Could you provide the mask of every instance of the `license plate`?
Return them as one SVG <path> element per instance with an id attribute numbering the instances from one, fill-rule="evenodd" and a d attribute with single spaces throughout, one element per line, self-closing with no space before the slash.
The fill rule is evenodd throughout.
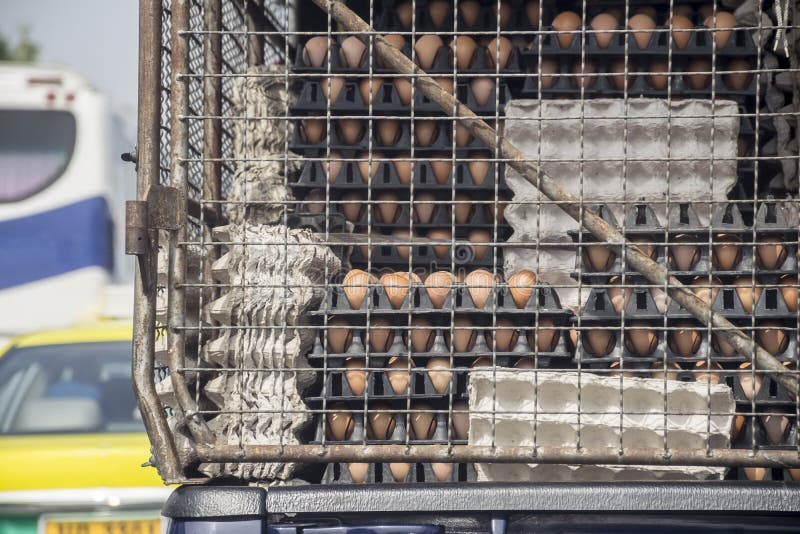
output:
<path id="1" fill-rule="evenodd" d="M 160 520 L 151 518 L 131 519 L 98 518 L 69 519 L 65 518 L 44 519 L 44 528 L 39 531 L 45 534 L 160 534 Z"/>

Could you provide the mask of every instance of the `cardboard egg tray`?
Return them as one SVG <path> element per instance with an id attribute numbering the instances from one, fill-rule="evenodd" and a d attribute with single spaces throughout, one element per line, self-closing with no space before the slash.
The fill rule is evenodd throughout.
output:
<path id="1" fill-rule="evenodd" d="M 476 259 L 472 247 L 465 244 L 460 244 L 455 246 L 453 259 L 449 251 L 444 257 L 437 256 L 432 246 L 428 245 L 411 245 L 411 252 L 413 256 L 412 264 L 417 267 L 422 266 L 431 270 L 450 270 L 453 265 L 462 266 L 492 268 L 495 263 L 492 249 L 481 259 Z M 384 268 L 409 269 L 409 255 L 402 255 L 397 251 L 398 246 L 407 248 L 407 245 L 373 245 L 369 258 L 365 257 L 363 250 L 368 245 L 354 246 L 349 261 L 354 267 L 367 268 Z M 502 247 L 497 247 L 494 251 L 497 265 L 502 265 L 503 260 Z"/>
<path id="2" fill-rule="evenodd" d="M 304 56 L 304 46 L 298 46 L 295 61 L 291 69 L 296 73 L 302 73 L 324 75 L 350 75 L 367 74 L 371 72 L 375 75 L 386 74 L 396 74 L 395 69 L 388 67 L 382 67 L 378 64 L 376 52 L 370 56 L 368 47 L 360 65 L 356 67 L 345 66 L 340 55 L 341 44 L 335 40 L 329 48 L 330 70 L 326 60 L 321 66 L 317 67 L 305 63 Z M 499 69 L 493 64 L 488 56 L 489 52 L 487 47 L 478 46 L 469 69 L 459 70 L 461 74 L 484 75 L 488 76 L 521 73 L 520 60 L 521 52 L 514 46 L 505 69 Z M 452 52 L 451 48 L 446 44 L 438 48 L 431 66 L 424 69 L 427 74 L 434 75 L 452 75 L 454 70 Z M 407 41 L 400 51 L 411 60 L 412 54 L 412 45 Z"/>
<path id="3" fill-rule="evenodd" d="M 379 191 L 390 190 L 408 192 L 412 185 L 402 183 L 391 160 L 381 161 L 372 180 L 363 178 L 356 161 L 341 161 L 342 168 L 330 184 L 326 183 L 326 165 L 324 161 L 304 161 L 301 172 L 295 183 L 289 184 L 295 191 L 302 192 L 318 188 L 325 189 L 329 185 L 331 190 L 368 190 Z M 510 189 L 505 182 L 505 163 L 491 161 L 482 182 L 477 184 L 469 169 L 469 159 L 464 159 L 463 155 L 457 153 L 457 159 L 446 181 L 439 183 L 436 179 L 429 160 L 421 159 L 414 160 L 411 181 L 415 190 L 438 191 L 451 191 L 455 188 L 458 192 L 469 193 L 479 193 L 494 192 L 496 174 L 498 192 L 506 193 L 510 197 Z M 488 159 L 494 158 L 492 154 L 481 154 Z M 358 158 L 358 154 L 351 154 L 347 158 Z M 451 150 L 445 154 L 452 154 Z"/>
<path id="4" fill-rule="evenodd" d="M 356 115 L 369 115 L 370 102 L 365 102 L 359 89 L 359 84 L 364 78 L 348 78 L 336 99 L 332 101 L 328 110 L 328 102 L 321 87 L 328 82 L 326 78 L 306 80 L 291 108 L 291 114 L 295 116 L 304 115 L 324 114 L 328 111 L 335 114 Z M 444 114 L 439 105 L 431 101 L 418 88 L 414 93 L 414 105 L 403 104 L 393 83 L 393 78 L 382 78 L 381 85 L 371 103 L 373 116 L 380 115 L 407 116 L 413 108 L 415 116 L 443 116 Z M 475 98 L 470 82 L 472 78 L 465 78 L 459 70 L 459 81 L 456 92 L 457 99 L 478 115 L 492 117 L 498 112 L 502 115 L 504 106 L 512 97 L 508 84 L 502 83 L 492 90 L 485 104 L 479 104 Z M 500 106 L 496 106 L 498 95 Z M 377 84 L 379 80 L 373 79 L 373 83 Z"/>
<path id="5" fill-rule="evenodd" d="M 369 151 L 396 154 L 400 152 L 410 152 L 412 145 L 410 121 L 398 119 L 399 127 L 399 135 L 393 143 L 388 145 L 382 144 L 377 134 L 377 129 L 373 124 L 372 138 L 370 139 L 367 119 L 363 119 L 363 130 L 360 138 L 351 144 L 345 143 L 340 137 L 338 130 L 338 123 L 336 119 L 325 125 L 325 132 L 319 142 L 311 143 L 303 139 L 301 132 L 301 118 L 294 119 L 292 139 L 289 145 L 290 150 L 306 157 L 319 158 L 325 157 L 329 149 L 336 152 L 353 151 L 365 152 Z M 452 120 L 447 118 L 438 118 L 436 122 L 436 132 L 433 139 L 429 145 L 423 146 L 413 143 L 416 155 L 446 152 L 454 149 L 454 143 L 452 138 L 453 126 Z M 458 149 L 466 149 L 486 151 L 487 147 L 478 138 L 472 137 L 468 144 L 455 147 Z M 326 121 L 325 117 L 319 117 L 320 120 Z"/>
<path id="6" fill-rule="evenodd" d="M 454 464 L 449 477 L 443 480 L 437 477 L 429 463 L 416 463 L 411 465 L 405 479 L 401 481 L 395 480 L 388 463 L 369 464 L 366 477 L 362 483 L 384 483 L 389 484 L 418 483 L 427 482 L 431 483 L 452 482 L 475 482 L 476 476 L 473 464 L 460 463 Z M 347 464 L 343 463 L 332 463 L 327 465 L 322 480 L 322 484 L 354 484 L 359 482 L 354 482 Z"/>

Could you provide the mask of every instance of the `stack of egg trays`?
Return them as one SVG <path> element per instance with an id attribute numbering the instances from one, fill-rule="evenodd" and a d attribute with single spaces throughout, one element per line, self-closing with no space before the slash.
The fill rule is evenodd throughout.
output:
<path id="1" fill-rule="evenodd" d="M 618 363 L 628 370 L 635 369 L 649 369 L 656 362 L 663 361 L 664 357 L 663 338 L 664 314 L 658 309 L 649 287 L 643 286 L 630 287 L 632 293 L 624 310 L 626 332 L 630 327 L 630 322 L 635 321 L 642 327 L 651 326 L 660 339 L 655 351 L 646 356 L 641 356 L 628 350 L 623 332 L 622 314 L 617 312 L 612 302 L 607 288 L 593 287 L 580 316 L 580 321 L 577 317 L 572 321 L 576 327 L 580 325 L 580 343 L 576 350 L 575 361 L 585 368 L 594 369 L 608 369 L 612 363 Z M 614 348 L 606 356 L 596 357 L 584 346 L 583 341 L 591 329 L 613 330 L 616 340 Z M 644 279 L 640 277 L 631 277 L 630 282 L 626 281 L 626 286 L 645 283 Z"/>
<path id="2" fill-rule="evenodd" d="M 444 257 L 437 256 L 432 245 L 410 245 L 410 252 L 413 256 L 413 265 L 418 266 L 423 265 L 432 271 L 441 270 L 449 270 L 453 265 L 459 266 L 493 268 L 494 259 L 489 251 L 482 259 L 475 258 L 474 251 L 471 246 L 464 244 L 458 244 L 452 257 L 449 251 Z M 367 244 L 353 247 L 350 257 L 351 266 L 367 268 L 389 267 L 401 270 L 409 269 L 409 255 L 400 253 L 397 246 L 408 248 L 407 245 L 393 245 L 389 244 L 373 245 L 369 259 L 364 254 Z M 498 264 L 502 264 L 502 249 L 498 248 L 496 255 Z"/>
<path id="3" fill-rule="evenodd" d="M 496 13 L 492 8 L 497 4 L 492 0 L 483 0 L 481 4 L 481 8 L 476 22 L 469 27 L 464 20 L 460 9 L 459 11 L 457 27 L 459 34 L 469 34 L 473 31 L 477 36 L 484 32 L 496 31 L 498 26 Z M 416 32 L 451 32 L 455 28 L 452 8 L 440 26 L 435 26 L 428 15 L 428 0 L 416 0 L 415 27 Z M 395 12 L 396 7 L 404 2 L 395 0 L 381 1 L 382 9 L 375 26 L 381 31 L 394 32 L 410 31 L 410 27 L 403 27 L 397 18 Z M 512 10 L 508 25 L 500 28 L 502 32 L 532 32 L 536 31 L 527 18 L 525 11 L 526 0 L 510 0 Z"/>
<path id="4" fill-rule="evenodd" d="M 624 233 L 627 238 L 635 237 L 654 245 L 657 251 L 654 260 L 663 264 L 665 251 L 663 244 L 664 238 L 664 230 L 661 226 L 652 208 L 645 204 L 635 204 L 630 207 L 625 215 Z M 615 259 L 613 265 L 606 271 L 594 271 L 589 265 L 584 265 L 583 252 L 587 246 L 597 243 L 589 231 L 582 228 L 578 230 L 570 230 L 568 234 L 576 244 L 580 242 L 582 246 L 576 248 L 575 271 L 570 274 L 574 278 L 590 284 L 606 284 L 611 277 L 622 274 L 622 256 L 615 253 Z M 589 208 L 613 227 L 620 227 L 608 206 L 600 204 Z M 626 264 L 625 276 L 635 276 L 639 274 Z"/>
<path id="5" fill-rule="evenodd" d="M 670 50 L 669 27 L 659 26 L 652 34 L 647 47 L 640 49 L 632 32 L 615 34 L 607 47 L 603 48 L 598 45 L 595 33 L 574 33 L 570 46 L 562 48 L 552 27 L 546 27 L 521 54 L 526 71 L 532 75 L 527 77 L 521 95 L 534 98 L 539 95 L 538 58 L 541 51 L 541 57 L 557 59 L 560 64 L 561 74 L 569 74 L 572 61 L 579 60 L 582 56 L 597 63 L 596 73 L 608 72 L 608 62 L 628 55 L 631 72 L 647 72 L 647 61 L 655 59 L 667 61 Z M 672 73 L 670 77 L 671 95 L 692 98 L 710 98 L 713 86 L 715 97 L 735 100 L 741 103 L 766 88 L 766 80 L 758 88 L 755 74 L 747 88 L 734 89 L 727 86 L 721 74 L 715 74 L 716 79 L 704 89 L 694 90 L 686 85 L 679 74 L 690 59 L 699 57 L 712 58 L 712 50 L 718 58 L 756 58 L 759 52 L 745 29 L 733 30 L 726 46 L 713 50 L 711 32 L 700 31 L 692 32 L 688 44 L 681 50 L 672 41 Z M 542 89 L 542 96 L 580 95 L 581 87 L 573 81 L 576 75 L 558 77 L 551 87 Z M 668 95 L 667 89 L 660 90 L 653 88 L 646 83 L 645 76 L 637 75 L 633 83 L 629 82 L 627 95 L 664 98 Z M 596 82 L 583 90 L 584 97 L 622 96 L 624 92 L 611 86 L 605 76 L 595 76 Z M 716 64 L 715 71 L 725 71 L 725 65 Z"/>

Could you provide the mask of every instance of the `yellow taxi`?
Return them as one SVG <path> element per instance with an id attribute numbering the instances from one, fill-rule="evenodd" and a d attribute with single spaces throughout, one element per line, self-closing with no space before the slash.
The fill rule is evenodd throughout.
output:
<path id="1" fill-rule="evenodd" d="M 104 322 L 89 325 L 29 334 L 14 339 L 0 350 L 0 534 L 36 533 L 81 534 L 107 533 L 149 534 L 159 532 L 159 509 L 172 489 L 164 486 L 155 469 L 140 467 L 149 457 L 149 444 L 132 389 L 130 370 L 132 329 L 130 323 Z"/>

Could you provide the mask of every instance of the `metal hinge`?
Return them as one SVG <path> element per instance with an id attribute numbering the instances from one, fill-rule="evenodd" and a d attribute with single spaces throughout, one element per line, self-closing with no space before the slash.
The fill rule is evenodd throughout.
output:
<path id="1" fill-rule="evenodd" d="M 146 284 L 149 278 L 150 255 L 153 250 L 150 243 L 151 231 L 159 229 L 170 230 L 176 230 L 180 228 L 185 218 L 185 204 L 178 189 L 171 187 L 158 185 L 154 185 L 149 188 L 146 200 L 126 201 L 126 212 L 125 253 L 136 256 Z"/>

